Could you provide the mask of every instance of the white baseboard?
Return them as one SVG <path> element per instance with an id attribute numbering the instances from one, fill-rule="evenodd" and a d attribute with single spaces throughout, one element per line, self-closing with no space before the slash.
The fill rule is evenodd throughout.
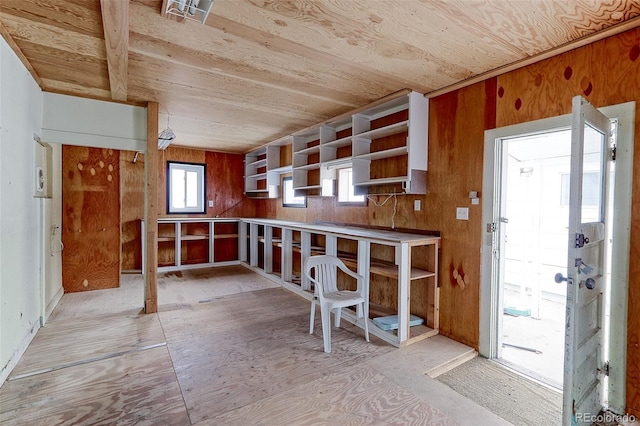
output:
<path id="1" fill-rule="evenodd" d="M 59 302 L 64 294 L 64 290 L 62 286 L 61 286 L 58 291 L 51 300 L 46 308 L 45 313 L 45 317 L 42 322 L 42 325 L 44 325 L 53 312 Z"/>
<path id="2" fill-rule="evenodd" d="M 31 328 L 25 336 L 22 341 L 18 347 L 14 352 L 9 360 L 5 366 L 3 366 L 0 372 L 0 388 L 2 387 L 12 371 L 15 367 L 25 352 L 28 347 L 35 336 L 40 327 L 40 321 L 35 321 Z"/>

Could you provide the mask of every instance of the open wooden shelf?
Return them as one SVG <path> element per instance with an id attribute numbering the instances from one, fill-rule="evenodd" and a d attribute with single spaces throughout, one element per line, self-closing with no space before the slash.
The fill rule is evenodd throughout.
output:
<path id="1" fill-rule="evenodd" d="M 236 233 L 234 234 L 216 234 L 214 235 L 214 239 L 222 239 L 237 238 L 238 236 L 238 234 Z"/>
<path id="2" fill-rule="evenodd" d="M 308 147 L 295 152 L 294 155 L 308 155 L 316 153 L 318 153 L 320 149 L 320 145 L 319 143 L 316 145 L 310 146 Z"/>
<path id="3" fill-rule="evenodd" d="M 393 263 L 378 259 L 372 258 L 370 260 L 370 273 L 390 278 L 397 279 L 398 277 L 398 267 Z M 416 280 L 436 276 L 435 272 L 429 271 L 422 269 L 411 267 L 410 280 Z M 338 257 L 348 266 L 357 269 L 357 260 L 354 253 L 338 252 Z"/>
<path id="4" fill-rule="evenodd" d="M 371 140 L 385 137 L 390 136 L 404 132 L 408 131 L 408 125 L 409 123 L 408 120 L 396 123 L 383 127 L 377 129 L 371 130 L 354 135 L 353 138 L 360 138 L 367 139 Z"/>
<path id="5" fill-rule="evenodd" d="M 159 272 L 174 271 L 185 269 L 193 269 L 240 262 L 238 237 L 240 229 L 240 219 L 224 218 L 172 218 L 168 217 L 158 219 L 158 227 L 162 233 L 158 238 L 158 264 Z"/>
<path id="6" fill-rule="evenodd" d="M 378 151 L 357 155 L 353 157 L 355 159 L 374 160 L 376 159 L 389 158 L 406 154 L 409 152 L 406 146 L 400 147 Z"/>
<path id="7" fill-rule="evenodd" d="M 353 136 L 349 136 L 345 137 L 331 141 L 324 143 L 323 146 L 328 147 L 337 148 L 351 145 Z"/>
<path id="8" fill-rule="evenodd" d="M 202 240 L 206 240 L 210 239 L 208 234 L 197 234 L 195 235 L 182 235 L 180 239 L 182 240 L 180 241 L 191 241 Z"/>

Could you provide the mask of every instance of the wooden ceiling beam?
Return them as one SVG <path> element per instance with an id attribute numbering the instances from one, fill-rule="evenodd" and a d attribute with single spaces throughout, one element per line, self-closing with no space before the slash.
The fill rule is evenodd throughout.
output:
<path id="1" fill-rule="evenodd" d="M 0 33 L 7 43 L 30 73 L 40 88 L 42 89 L 43 85 L 42 80 L 30 62 L 16 43 L 5 26 L 4 26 L 0 20 Z"/>
<path id="2" fill-rule="evenodd" d="M 129 0 L 101 0 L 101 7 L 104 33 L 110 84 L 112 99 L 120 101 L 127 101 L 128 65 L 129 23 Z"/>

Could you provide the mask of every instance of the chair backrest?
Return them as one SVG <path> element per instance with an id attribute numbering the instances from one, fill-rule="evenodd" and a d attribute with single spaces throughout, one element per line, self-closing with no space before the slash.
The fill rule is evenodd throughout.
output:
<path id="1" fill-rule="evenodd" d="M 338 291 L 337 284 L 337 269 L 339 268 L 353 276 L 355 275 L 339 258 L 329 255 L 319 255 L 315 256 L 311 256 L 305 259 L 305 263 L 304 272 L 309 279 L 315 283 L 315 294 L 322 298 L 324 294 Z M 315 269 L 315 276 L 311 275 L 311 269 Z"/>

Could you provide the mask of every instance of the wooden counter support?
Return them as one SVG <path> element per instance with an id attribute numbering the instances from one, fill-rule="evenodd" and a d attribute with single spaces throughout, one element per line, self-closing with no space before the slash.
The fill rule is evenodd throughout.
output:
<path id="1" fill-rule="evenodd" d="M 273 273 L 273 249 L 272 251 L 273 243 L 273 228 L 270 226 L 265 226 L 264 233 L 264 269 L 265 273 L 269 274 Z"/>
<path id="2" fill-rule="evenodd" d="M 397 251 L 399 251 L 399 256 L 396 256 L 396 262 L 398 265 L 398 316 L 399 320 L 398 337 L 399 341 L 403 342 L 407 340 L 409 335 L 409 306 L 410 278 L 409 274 L 410 268 L 410 262 L 406 262 L 406 259 L 411 259 L 410 254 L 410 249 L 408 243 L 403 243 L 397 247 Z"/>
<path id="3" fill-rule="evenodd" d="M 283 229 L 282 232 L 282 268 L 281 277 L 283 282 L 292 283 L 292 277 L 293 261 L 292 257 L 293 253 L 293 233 L 291 229 Z"/>
<path id="4" fill-rule="evenodd" d="M 305 259 L 311 256 L 311 233 L 303 231 L 301 234 L 301 258 Z M 301 270 L 301 286 L 303 290 L 311 290 L 311 285 L 310 281 Z M 303 266 L 301 264 L 301 269 Z"/>
<path id="5" fill-rule="evenodd" d="M 239 260 L 246 263 L 248 261 L 247 250 L 247 238 L 248 240 L 247 228 L 248 224 L 243 222 L 239 224 L 240 229 L 239 232 L 239 242 L 238 246 L 239 254 Z"/>
<path id="6" fill-rule="evenodd" d="M 250 253 L 249 264 L 252 266 L 258 266 L 258 247 L 259 243 L 258 238 L 259 226 L 255 223 L 250 223 L 249 228 L 249 237 Z"/>

